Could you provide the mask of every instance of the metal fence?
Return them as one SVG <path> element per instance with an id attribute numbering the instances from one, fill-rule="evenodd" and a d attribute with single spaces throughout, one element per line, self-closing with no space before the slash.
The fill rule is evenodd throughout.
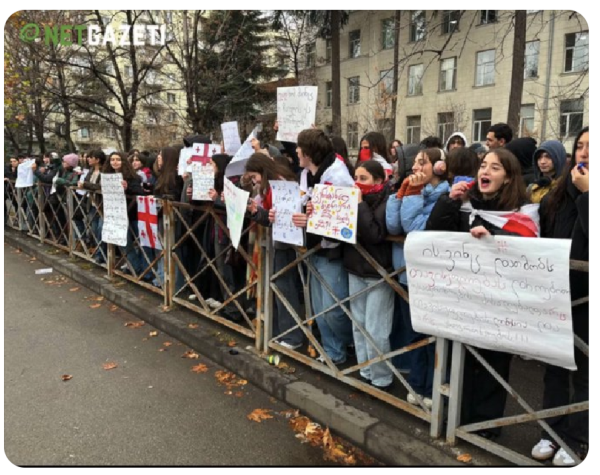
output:
<path id="1" fill-rule="evenodd" d="M 541 409 L 539 402 L 531 403 L 484 358 L 481 350 L 458 342 L 430 336 L 408 345 L 387 351 L 379 347 L 363 323 L 357 320 L 349 308 L 353 300 L 379 286 L 387 286 L 407 302 L 408 295 L 396 278 L 405 268 L 387 272 L 357 243 L 356 250 L 380 275 L 359 291 L 340 299 L 315 264 L 314 258 L 321 248 L 288 248 L 287 259 L 274 270 L 275 251 L 269 231 L 251 222 L 245 223 L 240 245 L 236 251 L 231 244 L 224 211 L 212 204 L 199 206 L 183 203 L 158 200 L 158 249 L 147 248 L 140 243 L 137 221 L 130 220 L 127 247 L 101 243 L 102 210 L 100 193 L 88 191 L 85 195 L 75 188 L 51 195 L 49 186 L 40 184 L 18 190 L 12 181 L 5 181 L 5 225 L 106 269 L 109 278 L 117 275 L 163 296 L 165 309 L 177 304 L 254 340 L 257 349 L 264 352 L 276 351 L 390 404 L 427 422 L 433 439 L 443 437 L 452 445 L 460 438 L 519 465 L 539 464 L 526 454 L 478 435 L 483 430 L 533 423 L 542 427 L 576 462 L 580 462 L 578 455 L 546 422 L 549 417 L 566 416 L 589 410 L 589 401 L 583 401 L 554 408 Z M 467 355 L 471 355 L 525 412 L 461 426 L 461 413 L 464 367 Z M 334 363 L 324 350 L 322 340 L 317 335 L 315 321 L 336 309 L 375 351 L 375 356 L 361 363 Z M 432 404 L 430 408 L 409 383 L 392 359 L 429 345 L 435 345 Z M 391 392 L 381 390 L 360 378 L 359 371 L 374 364 L 383 364 L 393 375 L 397 387 Z M 332 303 L 317 314 L 311 310 L 311 285 L 321 285 Z M 293 320 L 292 326 L 278 333 L 274 329 L 275 306 L 287 311 Z M 279 340 L 295 331 L 301 331 L 306 344 L 296 350 L 282 345 Z M 589 358 L 589 346 L 576 335 L 576 348 L 585 358 Z M 571 261 L 571 269 L 589 272 L 588 263 Z M 135 216 L 136 200 L 129 200 L 130 216 Z M 588 304 L 587 296 L 572 305 Z M 417 401 L 414 405 L 406 401 L 409 394 Z M 281 289 L 282 278 L 287 280 L 286 292 Z"/>

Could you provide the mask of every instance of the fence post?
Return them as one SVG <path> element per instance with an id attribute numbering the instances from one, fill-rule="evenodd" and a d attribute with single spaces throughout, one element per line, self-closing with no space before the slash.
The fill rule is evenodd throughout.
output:
<path id="1" fill-rule="evenodd" d="M 465 357 L 465 348 L 463 344 L 457 341 L 453 341 L 452 350 L 450 385 L 450 391 L 448 407 L 448 419 L 446 440 L 451 445 L 456 444 L 456 430 L 460 425 L 462 401 L 463 378 Z"/>
<path id="2" fill-rule="evenodd" d="M 264 313 L 263 352 L 268 352 L 270 348 L 268 344 L 272 337 L 273 307 L 273 294 L 270 283 L 271 277 L 273 273 L 274 252 L 273 245 L 272 234 L 267 232 L 266 240 L 264 266 L 263 278 L 264 284 L 264 297 L 263 301 Z"/>
<path id="3" fill-rule="evenodd" d="M 75 225 L 74 220 L 74 211 L 73 194 L 73 190 L 69 187 L 67 187 L 67 197 L 68 231 L 68 239 L 69 255 L 72 259 L 73 257 L 74 246 L 76 241 L 74 237 L 74 229 Z"/>
<path id="4" fill-rule="evenodd" d="M 16 184 L 14 189 L 15 189 L 17 197 L 17 207 L 16 211 L 17 215 L 17 219 L 19 231 L 23 231 L 26 226 L 24 218 L 25 210 L 23 204 L 24 188 L 16 188 Z"/>
<path id="5" fill-rule="evenodd" d="M 174 231 L 173 208 L 170 200 L 163 200 L 164 241 L 163 258 L 164 262 L 163 266 L 164 272 L 163 271 L 164 279 L 163 287 L 164 293 L 164 306 L 169 310 L 173 304 L 173 296 L 175 293 L 175 286 L 176 284 L 174 260 L 172 258 L 172 249 L 174 242 Z"/>
<path id="6" fill-rule="evenodd" d="M 39 181 L 37 185 L 38 189 L 38 194 L 37 198 L 39 227 L 38 226 L 40 237 L 40 243 L 44 243 L 45 233 L 45 222 L 44 218 L 45 198 L 45 191 L 42 183 Z"/>
<path id="7" fill-rule="evenodd" d="M 431 419 L 430 436 L 434 438 L 438 438 L 442 435 L 443 420 L 445 405 L 445 400 L 442 393 L 442 387 L 446 374 L 448 359 L 448 340 L 440 337 L 436 337 L 435 358 L 435 364 L 433 382 L 433 387 L 432 402 L 433 402 Z"/>
<path id="8" fill-rule="evenodd" d="M 107 247 L 107 278 L 112 281 L 114 278 L 114 271 L 116 263 L 116 258 L 115 245 L 108 242 Z"/>

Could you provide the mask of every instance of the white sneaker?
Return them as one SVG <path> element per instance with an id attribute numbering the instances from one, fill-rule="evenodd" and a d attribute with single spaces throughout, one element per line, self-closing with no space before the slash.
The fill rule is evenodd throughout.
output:
<path id="1" fill-rule="evenodd" d="M 531 454 L 532 458 L 539 461 L 543 461 L 547 460 L 551 458 L 556 454 L 557 448 L 552 441 L 545 439 L 541 439 L 532 449 Z"/>
<path id="2" fill-rule="evenodd" d="M 278 344 L 283 347 L 290 350 L 295 350 L 302 347 L 302 344 L 293 345 L 284 341 L 277 341 Z"/>
<path id="3" fill-rule="evenodd" d="M 188 300 L 193 301 L 197 299 L 197 296 L 193 293 L 188 296 Z"/>
<path id="4" fill-rule="evenodd" d="M 562 448 L 560 448 L 554 457 L 552 463 L 555 466 L 575 466 L 576 464 L 575 460 L 571 458 L 567 452 Z"/>
<path id="5" fill-rule="evenodd" d="M 408 393 L 407 398 L 407 400 L 410 404 L 420 406 L 420 405 L 417 399 L 410 393 Z M 424 405 L 429 409 L 433 408 L 432 407 L 432 398 L 422 397 Z"/>
<path id="6" fill-rule="evenodd" d="M 210 298 L 208 299 L 206 299 L 206 303 L 212 308 L 217 308 L 221 306 L 222 305 L 221 302 L 214 300 L 216 299 Z"/>

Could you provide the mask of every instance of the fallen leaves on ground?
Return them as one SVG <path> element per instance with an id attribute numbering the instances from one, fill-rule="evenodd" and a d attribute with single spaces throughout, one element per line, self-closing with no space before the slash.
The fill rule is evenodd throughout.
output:
<path id="1" fill-rule="evenodd" d="M 14 251 L 17 255 L 18 254 L 22 253 L 22 250 L 21 249 L 17 249 Z"/>
<path id="2" fill-rule="evenodd" d="M 287 419 L 300 417 L 300 413 L 299 409 L 290 409 L 288 410 L 279 412 L 280 416 L 281 415 Z"/>
<path id="3" fill-rule="evenodd" d="M 206 365 L 202 364 L 198 364 L 198 365 L 192 367 L 191 371 L 197 373 L 204 373 L 208 371 L 208 367 Z"/>
<path id="4" fill-rule="evenodd" d="M 36 257 L 32 257 L 29 261 L 31 263 L 35 262 L 36 261 L 37 261 Z"/>
<path id="5" fill-rule="evenodd" d="M 296 369 L 290 366 L 286 363 L 284 362 L 280 362 L 276 367 L 281 370 L 285 373 L 287 374 L 291 374 L 295 373 Z"/>
<path id="6" fill-rule="evenodd" d="M 168 341 L 166 342 L 165 343 L 164 341 L 163 346 L 167 347 L 172 346 L 173 343 Z"/>
<path id="7" fill-rule="evenodd" d="M 246 380 L 240 379 L 233 373 L 225 371 L 220 370 L 215 372 L 215 377 L 220 385 L 225 385 L 228 391 L 224 394 L 232 395 L 234 389 L 247 385 L 248 382 Z"/>
<path id="8" fill-rule="evenodd" d="M 108 362 L 103 364 L 103 369 L 106 370 L 110 370 L 118 367 L 117 363 L 112 362 Z"/>
<path id="9" fill-rule="evenodd" d="M 130 322 L 126 322 L 124 325 L 125 327 L 134 328 L 139 328 L 145 325 L 145 322 L 143 321 L 132 322 L 134 321 Z"/>
<path id="10" fill-rule="evenodd" d="M 271 419 L 274 417 L 270 414 L 271 410 L 267 409 L 256 409 L 246 416 L 248 417 L 247 418 L 252 421 L 260 423 L 264 420 Z"/>
<path id="11" fill-rule="evenodd" d="M 93 297 L 91 300 L 95 301 L 100 302 L 104 300 L 104 297 L 102 296 L 95 296 L 97 297 Z"/>
<path id="12" fill-rule="evenodd" d="M 457 457 L 457 460 L 461 462 L 467 463 L 471 461 L 472 460 L 472 456 L 469 454 L 462 454 Z"/>
<path id="13" fill-rule="evenodd" d="M 112 312 L 114 312 L 118 310 L 118 306 L 116 305 L 111 305 L 110 310 Z"/>
<path id="14" fill-rule="evenodd" d="M 62 381 L 68 381 L 72 379 L 73 377 L 72 375 L 64 374 L 63 376 L 62 374 L 62 378 L 61 376 Z"/>
<path id="15" fill-rule="evenodd" d="M 153 331 L 149 333 L 149 337 L 154 337 L 158 336 L 158 331 Z"/>
<path id="16" fill-rule="evenodd" d="M 194 359 L 198 359 L 199 357 L 199 355 L 193 351 L 191 350 L 187 350 L 182 356 L 182 358 Z"/>
<path id="17" fill-rule="evenodd" d="M 236 341 L 232 340 L 229 341 L 227 346 L 229 347 L 233 347 L 237 346 L 237 345 Z"/>
<path id="18" fill-rule="evenodd" d="M 160 352 L 164 352 L 169 350 L 166 348 L 159 348 L 158 351 Z"/>
<path id="19" fill-rule="evenodd" d="M 101 307 L 101 304 L 99 303 L 95 304 L 93 304 L 88 307 L 94 309 Z"/>
<path id="20" fill-rule="evenodd" d="M 193 329 L 195 329 L 199 327 L 199 325 L 198 324 L 190 323 L 189 325 L 188 323 L 188 328 Z"/>
<path id="21" fill-rule="evenodd" d="M 75 292 L 80 290 L 80 287 L 74 287 L 68 290 L 71 292 Z"/>

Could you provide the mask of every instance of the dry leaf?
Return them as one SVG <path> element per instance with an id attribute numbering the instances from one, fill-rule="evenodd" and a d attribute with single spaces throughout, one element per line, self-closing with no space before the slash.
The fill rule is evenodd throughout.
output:
<path id="1" fill-rule="evenodd" d="M 124 326 L 132 328 L 140 328 L 140 327 L 145 325 L 145 322 L 143 321 L 138 321 L 134 322 L 126 322 L 124 325 Z"/>
<path id="2" fill-rule="evenodd" d="M 98 297 L 94 297 L 92 300 L 99 302 L 100 302 L 104 300 L 104 297 L 102 296 L 96 296 Z"/>
<path id="3" fill-rule="evenodd" d="M 462 454 L 457 457 L 457 460 L 462 462 L 467 463 L 471 461 L 472 460 L 472 456 L 468 454 Z"/>
<path id="4" fill-rule="evenodd" d="M 150 338 L 151 337 L 155 337 L 158 336 L 158 331 L 153 331 L 149 333 Z"/>
<path id="5" fill-rule="evenodd" d="M 311 345 L 309 345 L 308 348 L 308 352 L 311 358 L 316 358 L 318 354 L 314 347 Z"/>
<path id="6" fill-rule="evenodd" d="M 199 357 L 199 355 L 191 350 L 187 351 L 182 355 L 182 358 L 194 359 L 198 359 Z"/>
<path id="7" fill-rule="evenodd" d="M 165 343 L 164 341 L 163 346 L 167 347 L 172 346 L 173 343 L 168 341 L 166 342 Z"/>
<path id="8" fill-rule="evenodd" d="M 242 397 L 244 393 L 240 391 L 239 391 L 235 393 L 235 396 L 238 397 Z"/>
<path id="9" fill-rule="evenodd" d="M 73 376 L 71 375 L 70 375 L 64 374 L 66 375 L 62 375 L 61 379 L 63 380 L 61 381 L 67 381 L 71 380 Z"/>
<path id="10" fill-rule="evenodd" d="M 112 369 L 117 368 L 118 365 L 117 364 L 113 362 L 111 362 L 103 364 L 103 369 L 107 370 L 111 370 Z"/>
<path id="11" fill-rule="evenodd" d="M 113 312 L 117 311 L 118 307 L 117 305 L 111 305 L 110 310 L 112 312 Z"/>
<path id="12" fill-rule="evenodd" d="M 159 348 L 158 351 L 161 352 L 167 351 L 167 349 L 165 348 Z"/>
<path id="13" fill-rule="evenodd" d="M 230 340 L 228 343 L 228 347 L 234 347 L 238 344 L 233 340 Z"/>
<path id="14" fill-rule="evenodd" d="M 101 304 L 99 303 L 95 304 L 90 305 L 90 308 L 95 309 L 101 307 Z"/>
<path id="15" fill-rule="evenodd" d="M 208 367 L 206 365 L 202 364 L 198 364 L 198 365 L 192 367 L 191 371 L 197 373 L 204 373 L 208 371 Z"/>
<path id="16" fill-rule="evenodd" d="M 199 325 L 198 324 L 190 323 L 189 325 L 188 323 L 188 328 L 193 329 L 195 329 L 199 327 Z"/>
<path id="17" fill-rule="evenodd" d="M 71 292 L 74 292 L 80 290 L 80 287 L 74 287 L 68 290 Z"/>
<path id="18" fill-rule="evenodd" d="M 271 419 L 274 417 L 268 413 L 272 412 L 268 409 L 255 409 L 253 412 L 248 415 L 247 416 L 248 419 L 259 423 L 263 421 L 264 420 Z"/>

